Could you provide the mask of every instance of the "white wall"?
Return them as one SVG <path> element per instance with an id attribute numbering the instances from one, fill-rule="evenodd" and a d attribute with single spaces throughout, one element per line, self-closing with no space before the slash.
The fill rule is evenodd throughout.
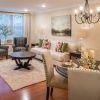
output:
<path id="1" fill-rule="evenodd" d="M 80 25 L 76 23 L 73 14 L 72 17 L 72 35 L 71 37 L 65 36 L 52 36 L 51 31 L 51 18 L 52 16 L 56 16 L 67 15 L 72 13 L 74 12 L 70 10 L 66 10 L 67 9 L 63 10 L 55 11 L 44 13 L 40 13 L 36 14 L 33 16 L 32 25 L 33 25 L 32 28 L 31 40 L 34 44 L 34 42 L 39 42 L 37 41 L 41 38 L 47 38 L 53 40 L 67 41 L 75 42 L 79 41 L 78 42 L 80 41 L 77 39 L 77 34 L 80 30 Z M 100 38 L 99 40 L 100 36 L 100 21 L 97 25 L 96 23 L 95 26 L 87 32 L 87 37 L 83 39 L 83 42 L 82 42 L 85 47 L 90 48 L 94 48 L 96 51 L 96 55 L 98 55 L 97 59 L 98 58 L 99 60 L 100 53 L 99 55 L 100 49 L 99 50 L 100 46 Z"/>

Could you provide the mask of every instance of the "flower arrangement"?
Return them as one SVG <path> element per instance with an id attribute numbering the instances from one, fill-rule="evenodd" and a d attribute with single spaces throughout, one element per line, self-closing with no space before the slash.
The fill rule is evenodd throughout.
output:
<path id="1" fill-rule="evenodd" d="M 95 69 L 96 65 L 95 64 L 96 62 L 94 58 L 95 58 L 95 54 L 94 50 L 85 50 L 87 51 L 82 51 L 82 55 L 80 60 L 79 61 L 80 66 L 82 66 L 86 68 Z"/>

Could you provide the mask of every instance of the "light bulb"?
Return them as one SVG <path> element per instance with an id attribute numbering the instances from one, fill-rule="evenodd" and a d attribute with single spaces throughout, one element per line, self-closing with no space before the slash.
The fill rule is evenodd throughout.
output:
<path id="1" fill-rule="evenodd" d="M 76 8 L 74 11 L 75 14 L 78 14 L 78 10 Z"/>
<path id="2" fill-rule="evenodd" d="M 82 7 L 84 6 L 80 6 L 79 9 L 81 11 L 83 11 L 84 8 Z"/>
<path id="3" fill-rule="evenodd" d="M 93 10 L 91 8 L 90 10 L 90 14 L 93 14 Z"/>
<path id="4" fill-rule="evenodd" d="M 46 8 L 46 5 L 44 4 L 41 5 L 42 8 Z"/>
<path id="5" fill-rule="evenodd" d="M 100 7 L 97 7 L 96 11 L 97 9 L 97 12 L 100 12 Z"/>
<path id="6" fill-rule="evenodd" d="M 28 9 L 24 9 L 25 13 L 26 12 L 30 11 Z"/>

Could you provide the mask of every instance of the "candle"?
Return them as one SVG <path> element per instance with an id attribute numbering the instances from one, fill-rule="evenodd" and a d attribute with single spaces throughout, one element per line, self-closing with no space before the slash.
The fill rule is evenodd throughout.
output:
<path id="1" fill-rule="evenodd" d="M 88 52 L 86 51 L 84 51 L 83 57 L 87 59 L 88 59 Z"/>
<path id="2" fill-rule="evenodd" d="M 95 54 L 94 50 L 90 50 L 89 53 L 89 55 L 91 58 L 95 58 Z"/>

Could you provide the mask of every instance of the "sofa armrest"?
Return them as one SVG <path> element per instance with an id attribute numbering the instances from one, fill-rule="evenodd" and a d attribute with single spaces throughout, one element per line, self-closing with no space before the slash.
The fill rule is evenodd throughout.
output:
<path id="1" fill-rule="evenodd" d="M 4 46 L 0 45 L 0 49 L 4 49 L 8 50 L 9 46 Z"/>

